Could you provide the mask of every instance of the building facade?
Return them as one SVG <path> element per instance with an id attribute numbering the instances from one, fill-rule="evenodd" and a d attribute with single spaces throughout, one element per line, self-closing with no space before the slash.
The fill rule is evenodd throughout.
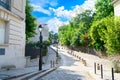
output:
<path id="1" fill-rule="evenodd" d="M 43 28 L 42 29 L 42 33 L 43 41 L 47 41 L 49 36 L 49 30 L 47 26 L 47 24 L 41 24 Z M 40 24 L 41 23 L 37 22 L 36 32 L 36 36 L 35 34 L 33 38 L 32 36 L 29 40 L 29 42 L 38 42 L 39 40 L 40 33 L 38 29 L 38 27 Z"/>
<path id="2" fill-rule="evenodd" d="M 120 16 L 120 0 L 112 0 L 112 1 L 114 5 L 114 15 L 116 16 Z"/>
<path id="3" fill-rule="evenodd" d="M 0 69 L 2 66 L 13 65 L 17 67 L 15 68 L 21 68 L 25 66 L 26 65 L 25 50 L 25 8 L 26 0 L 0 0 Z"/>

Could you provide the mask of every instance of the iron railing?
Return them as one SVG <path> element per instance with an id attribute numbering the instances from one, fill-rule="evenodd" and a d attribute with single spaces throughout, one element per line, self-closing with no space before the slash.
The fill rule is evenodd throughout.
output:
<path id="1" fill-rule="evenodd" d="M 8 10 L 11 10 L 11 0 L 0 0 L 0 6 L 1 6 Z"/>

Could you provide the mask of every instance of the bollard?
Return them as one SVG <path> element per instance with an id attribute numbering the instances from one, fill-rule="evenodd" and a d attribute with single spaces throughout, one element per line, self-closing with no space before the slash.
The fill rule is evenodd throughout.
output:
<path id="1" fill-rule="evenodd" d="M 96 75 L 96 63 L 94 63 L 94 71 Z"/>
<path id="2" fill-rule="evenodd" d="M 74 57 L 74 52 L 73 55 Z"/>
<path id="3" fill-rule="evenodd" d="M 50 61 L 51 65 L 51 69 L 53 67 L 52 64 L 52 60 Z"/>
<path id="4" fill-rule="evenodd" d="M 103 66 L 101 64 L 101 77 L 103 80 Z"/>
<path id="5" fill-rule="evenodd" d="M 114 69 L 112 67 L 112 80 L 114 80 Z"/>
<path id="6" fill-rule="evenodd" d="M 79 59 L 79 56 L 76 57 Z"/>
<path id="7" fill-rule="evenodd" d="M 79 57 L 79 60 L 81 60 L 81 57 Z"/>
<path id="8" fill-rule="evenodd" d="M 100 70 L 100 66 L 101 65 L 97 64 L 97 70 Z"/>
<path id="9" fill-rule="evenodd" d="M 83 57 L 82 59 L 82 63 L 84 61 Z"/>
<path id="10" fill-rule="evenodd" d="M 84 66 L 87 66 L 86 60 L 82 61 L 84 62 Z"/>
<path id="11" fill-rule="evenodd" d="M 53 69 L 55 66 L 55 62 L 53 60 Z"/>
<path id="12" fill-rule="evenodd" d="M 56 64 L 58 64 L 58 59 L 56 59 Z"/>

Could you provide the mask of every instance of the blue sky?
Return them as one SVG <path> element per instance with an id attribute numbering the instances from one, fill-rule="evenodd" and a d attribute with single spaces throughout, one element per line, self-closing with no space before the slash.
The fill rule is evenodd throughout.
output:
<path id="1" fill-rule="evenodd" d="M 73 17 L 74 17 L 78 14 L 87 9 L 91 9 L 94 10 L 94 4 L 96 0 L 30 0 L 31 5 L 34 7 L 33 13 L 32 13 L 37 19 L 41 24 L 48 24 L 48 27 L 50 31 L 58 32 L 59 25 L 60 26 L 64 24 L 67 24 L 69 20 Z"/>

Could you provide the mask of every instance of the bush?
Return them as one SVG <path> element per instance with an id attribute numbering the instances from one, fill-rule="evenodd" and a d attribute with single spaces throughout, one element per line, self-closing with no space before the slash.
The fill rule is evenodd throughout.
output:
<path id="1" fill-rule="evenodd" d="M 114 60 L 113 62 L 114 68 L 116 73 L 120 73 L 120 61 L 118 60 Z"/>
<path id="2" fill-rule="evenodd" d="M 27 46 L 29 46 L 31 50 L 39 50 L 40 47 L 40 44 L 39 41 L 38 42 L 29 42 L 29 43 L 27 43 Z M 47 47 L 50 45 L 50 42 L 49 41 L 43 41 L 43 43 L 42 43 L 42 54 L 43 56 L 46 56 L 47 53 Z M 39 52 L 39 51 L 38 51 Z M 39 53 L 38 54 L 39 54 Z"/>

